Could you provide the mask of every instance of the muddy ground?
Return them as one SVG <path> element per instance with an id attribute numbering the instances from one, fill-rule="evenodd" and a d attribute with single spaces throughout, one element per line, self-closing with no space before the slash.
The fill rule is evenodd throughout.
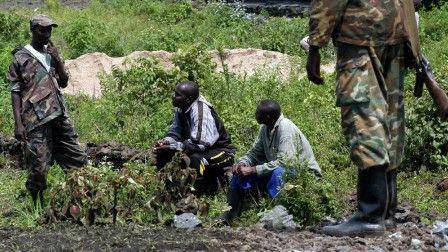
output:
<path id="1" fill-rule="evenodd" d="M 17 250 L 25 251 L 32 250 L 57 251 L 102 250 L 120 251 L 149 250 L 172 251 L 305 251 L 406 251 L 412 250 L 417 251 L 431 251 L 438 250 L 435 246 L 437 238 L 431 234 L 430 228 L 412 223 L 400 224 L 396 230 L 387 232 L 382 238 L 352 238 L 344 237 L 340 238 L 324 236 L 310 231 L 284 232 L 275 232 L 251 227 L 243 228 L 197 228 L 193 230 L 181 230 L 133 224 L 129 224 L 125 226 L 104 226 L 82 227 L 67 223 L 61 223 L 30 230 L 6 227 L 0 229 L 0 251 Z"/>

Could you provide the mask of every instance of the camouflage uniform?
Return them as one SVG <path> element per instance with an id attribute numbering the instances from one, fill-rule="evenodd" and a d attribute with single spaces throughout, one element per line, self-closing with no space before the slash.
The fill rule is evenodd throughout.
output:
<path id="1" fill-rule="evenodd" d="M 23 48 L 15 53 L 13 61 L 9 68 L 8 77 L 11 83 L 11 91 L 20 94 L 22 106 L 21 114 L 21 118 L 27 133 L 27 139 L 25 151 L 25 162 L 30 174 L 26 183 L 27 188 L 31 191 L 39 191 L 46 188 L 46 178 L 50 164 L 55 160 L 64 168 L 71 168 L 80 167 L 84 165 L 86 161 L 86 156 L 85 152 L 80 145 L 72 124 L 66 113 L 65 103 L 58 83 L 59 77 L 54 67 L 51 66 L 49 72 L 27 49 Z"/>
<path id="2" fill-rule="evenodd" d="M 403 44 L 406 37 L 401 13 L 400 0 L 383 1 L 359 0 L 313 0 L 310 18 L 310 45 L 322 47 L 332 38 L 337 48 L 337 85 L 336 89 L 337 106 L 341 106 L 342 128 L 351 149 L 351 158 L 360 169 L 366 169 L 374 166 L 389 165 L 388 170 L 395 170 L 401 163 L 404 144 L 404 116 L 403 91 L 404 73 Z"/>

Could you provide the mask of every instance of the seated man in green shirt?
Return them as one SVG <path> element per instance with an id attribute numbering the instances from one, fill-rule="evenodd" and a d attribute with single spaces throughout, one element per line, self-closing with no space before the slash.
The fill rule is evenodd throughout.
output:
<path id="1" fill-rule="evenodd" d="M 220 218 L 223 221 L 227 221 L 241 214 L 244 192 L 256 186 L 267 190 L 270 198 L 275 198 L 279 192 L 283 184 L 282 176 L 288 163 L 301 163 L 306 162 L 309 167 L 316 175 L 320 176 L 320 168 L 316 161 L 310 145 L 306 138 L 294 123 L 282 115 L 280 106 L 276 101 L 270 100 L 263 100 L 258 104 L 255 115 L 257 122 L 262 125 L 260 129 L 259 134 L 252 147 L 245 156 L 241 157 L 236 164 L 232 166 L 232 170 L 233 176 L 230 185 L 229 192 L 227 198 L 228 204 L 232 207 L 230 211 L 225 212 Z"/>

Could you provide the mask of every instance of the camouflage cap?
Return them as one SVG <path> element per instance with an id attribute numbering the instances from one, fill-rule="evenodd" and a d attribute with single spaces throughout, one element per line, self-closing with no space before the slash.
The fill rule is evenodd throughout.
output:
<path id="1" fill-rule="evenodd" d="M 34 16 L 30 19 L 30 27 L 32 28 L 38 25 L 44 27 L 50 26 L 55 27 L 59 26 L 49 17 L 45 15 L 40 15 L 42 14 Z"/>

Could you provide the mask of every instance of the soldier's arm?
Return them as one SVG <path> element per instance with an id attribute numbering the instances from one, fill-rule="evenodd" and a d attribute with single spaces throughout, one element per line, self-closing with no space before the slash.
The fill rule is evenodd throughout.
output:
<path id="1" fill-rule="evenodd" d="M 335 28 L 339 24 L 343 17 L 348 0 L 313 0 L 311 4 L 311 10 L 309 24 L 310 29 L 309 40 L 308 40 L 310 45 L 313 46 L 321 47 L 327 44 L 331 38 L 332 35 Z"/>
<path id="2" fill-rule="evenodd" d="M 12 106 L 15 125 L 15 138 L 21 141 L 26 141 L 26 131 L 23 124 L 21 116 L 22 106 L 21 95 L 20 97 L 21 82 L 20 73 L 18 69 L 18 65 L 15 60 L 9 67 L 8 78 L 11 83 L 11 92 Z"/>
<path id="3" fill-rule="evenodd" d="M 56 47 L 54 47 L 52 43 L 49 43 L 48 48 L 48 52 L 51 56 L 55 64 L 55 68 L 57 73 L 59 77 L 59 80 L 58 85 L 62 88 L 68 87 L 67 86 L 69 77 L 64 65 L 64 62 L 61 57 L 59 51 Z"/>

